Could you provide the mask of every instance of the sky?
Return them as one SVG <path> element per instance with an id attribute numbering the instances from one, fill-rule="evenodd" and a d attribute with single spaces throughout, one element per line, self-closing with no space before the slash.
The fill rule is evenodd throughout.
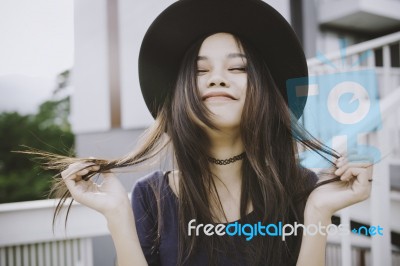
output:
<path id="1" fill-rule="evenodd" d="M 50 98 L 52 91 L 55 87 L 57 74 L 73 67 L 73 0 L 0 0 L 0 112 L 7 111 L 18 111 L 23 114 L 34 113 L 40 103 Z"/>

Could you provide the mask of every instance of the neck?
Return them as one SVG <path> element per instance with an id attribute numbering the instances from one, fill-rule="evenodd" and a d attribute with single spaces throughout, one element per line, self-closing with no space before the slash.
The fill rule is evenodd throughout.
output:
<path id="1" fill-rule="evenodd" d="M 223 210 L 221 211 L 219 203 L 218 203 L 213 196 L 210 203 L 212 211 L 217 217 L 222 217 L 221 220 L 224 220 L 225 212 L 232 212 L 232 210 L 239 210 L 240 208 L 242 181 L 242 168 L 243 160 L 238 160 L 226 165 L 221 165 L 210 162 L 210 169 L 214 176 L 214 181 L 220 202 L 221 202 Z M 240 134 L 227 133 L 223 131 L 215 131 L 211 134 L 209 134 L 210 142 L 210 156 L 216 159 L 222 160 L 229 159 L 244 152 L 244 146 Z"/>
<path id="2" fill-rule="evenodd" d="M 244 146 L 240 134 L 230 133 L 220 131 L 216 132 L 214 131 L 210 138 L 211 145 L 210 148 L 210 156 L 216 159 L 224 160 L 240 154 L 244 151 Z M 221 181 L 227 186 L 232 186 L 240 188 L 241 182 L 241 174 L 242 160 L 238 160 L 234 162 L 226 165 L 218 165 L 210 162 L 210 167 L 213 174 L 217 176 L 221 180 L 215 179 L 216 185 L 223 185 Z"/>
<path id="3" fill-rule="evenodd" d="M 242 142 L 240 133 L 236 132 L 218 131 L 213 130 L 212 132 L 208 132 L 210 140 L 210 156 L 217 159 L 225 159 L 241 154 L 244 150 L 243 142 Z"/>

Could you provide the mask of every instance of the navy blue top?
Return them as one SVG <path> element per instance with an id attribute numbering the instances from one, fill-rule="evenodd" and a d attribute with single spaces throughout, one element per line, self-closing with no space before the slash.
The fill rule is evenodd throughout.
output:
<path id="1" fill-rule="evenodd" d="M 140 243 L 146 259 L 149 265 L 176 266 L 178 255 L 178 199 L 172 190 L 168 183 L 168 176 L 160 171 L 155 171 L 139 179 L 133 187 L 131 204 L 134 213 L 137 231 Z M 151 184 L 153 184 L 160 189 L 162 208 L 163 229 L 161 233 L 160 241 L 158 247 L 154 250 L 153 248 L 157 234 L 157 200 Z M 209 265 L 206 250 L 204 249 L 191 256 L 190 262 L 187 265 Z M 219 257 L 219 265 L 231 265 L 238 264 L 237 258 L 234 262 L 231 258 L 222 254 Z M 258 223 L 254 210 L 245 216 L 248 222 Z M 236 248 L 243 244 L 243 238 L 239 237 L 233 237 Z M 317 179 L 315 173 L 311 172 L 314 184 Z M 243 263 L 239 262 L 239 265 L 245 265 L 244 260 Z M 239 222 L 245 218 L 242 218 L 236 222 Z"/>

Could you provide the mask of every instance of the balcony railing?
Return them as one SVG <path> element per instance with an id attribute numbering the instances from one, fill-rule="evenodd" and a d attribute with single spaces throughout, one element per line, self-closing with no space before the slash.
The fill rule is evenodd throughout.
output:
<path id="1" fill-rule="evenodd" d="M 390 192 L 390 164 L 398 164 L 400 156 L 400 103 L 400 76 L 399 59 L 400 31 L 383 37 L 348 47 L 340 51 L 308 60 L 310 76 L 325 75 L 342 71 L 351 71 L 356 72 L 363 69 L 374 69 L 377 75 L 380 107 L 380 119 L 370 119 L 357 130 L 369 133 L 358 136 L 359 143 L 378 148 L 382 156 L 382 160 L 374 166 L 374 178 L 371 197 L 367 206 L 355 205 L 340 211 L 341 223 L 350 225 L 350 219 L 372 225 L 379 225 L 385 228 L 395 229 L 398 233 L 399 228 L 393 224 L 391 216 L 398 216 L 400 209 L 398 203 L 394 203 L 389 197 L 398 198 L 396 192 Z M 373 237 L 370 242 L 372 265 L 392 265 L 391 242 L 390 234 L 386 233 L 385 237 Z M 351 265 L 352 261 L 351 247 L 353 243 L 351 237 L 341 237 L 340 244 L 341 265 Z M 346 145 L 347 138 L 331 139 L 335 144 L 335 148 L 341 152 Z M 363 212 L 350 211 L 357 209 Z M 305 117 L 305 125 L 309 118 Z M 338 69 L 331 67 L 336 65 Z M 324 100 L 321 97 L 320 102 Z"/>
<path id="2" fill-rule="evenodd" d="M 79 204 L 74 204 L 71 210 L 66 231 L 62 219 L 57 222 L 54 235 L 51 224 L 55 201 L 51 200 L 36 201 L 5 204 L 0 204 L 0 266 L 89 266 L 93 266 L 92 237 L 109 234 L 103 216 Z M 371 255 L 371 239 L 366 237 L 353 235 L 351 239 L 352 245 L 350 253 L 351 261 L 368 260 Z M 328 241 L 327 254 L 327 266 L 343 265 L 341 253 L 341 237 L 330 237 Z M 392 256 L 394 265 L 400 261 L 400 251 L 393 251 Z M 400 198 L 392 198 L 391 205 L 399 207 L 400 203 Z M 398 218 L 394 217 L 397 222 Z"/>
<path id="3" fill-rule="evenodd" d="M 0 247 L 0 266 L 51 266 L 55 265 L 66 266 L 89 266 L 93 265 L 92 256 L 92 243 L 90 238 L 81 238 L 77 239 L 72 239 L 35 243 L 20 245 Z"/>
<path id="4" fill-rule="evenodd" d="M 68 220 L 67 228 L 65 231 L 64 221 L 60 219 L 56 221 L 54 233 L 52 229 L 52 221 L 55 203 L 55 200 L 41 200 L 37 201 L 3 204 L 0 204 L 0 266 L 65 266 L 93 266 L 92 241 L 92 237 L 106 235 L 108 234 L 106 223 L 103 216 L 88 208 L 76 203 L 73 204 Z"/>

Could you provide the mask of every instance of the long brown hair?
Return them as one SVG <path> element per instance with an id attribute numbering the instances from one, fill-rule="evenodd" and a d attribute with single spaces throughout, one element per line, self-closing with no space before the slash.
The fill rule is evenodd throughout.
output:
<path id="1" fill-rule="evenodd" d="M 313 138 L 299 125 L 289 109 L 269 70 L 268 65 L 246 41 L 235 37 L 239 46 L 243 49 L 247 59 L 248 87 L 241 121 L 241 135 L 246 154 L 242 166 L 242 186 L 240 206 L 240 216 L 245 218 L 248 203 L 252 201 L 255 214 L 262 223 L 286 223 L 303 222 L 303 213 L 306 199 L 314 187 L 310 182 L 309 172 L 300 167 L 298 156 L 298 143 L 325 156 L 339 157 L 339 155 Z M 200 237 L 186 235 L 189 220 L 196 219 L 197 223 L 214 223 L 215 219 L 210 208 L 210 200 L 219 204 L 218 208 L 224 213 L 214 182 L 215 177 L 210 169 L 208 158 L 210 142 L 206 133 L 193 118 L 197 118 L 209 127 L 218 130 L 211 121 L 209 112 L 200 99 L 196 78 L 197 72 L 197 56 L 205 37 L 189 48 L 183 59 L 174 90 L 167 98 L 160 110 L 154 123 L 143 135 L 140 146 L 132 153 L 118 160 L 107 160 L 84 158 L 72 158 L 36 151 L 31 152 L 45 159 L 47 168 L 61 170 L 74 162 L 91 162 L 100 166 L 99 171 L 89 173 L 86 178 L 105 171 L 116 168 L 139 165 L 153 159 L 170 144 L 173 148 L 173 156 L 179 170 L 178 230 L 179 234 L 178 265 L 190 263 L 190 257 L 201 245 L 206 248 L 211 265 L 218 265 L 217 250 L 227 250 L 228 240 L 220 237 L 210 237 L 206 240 Z M 248 265 L 292 265 L 296 262 L 300 247 L 301 233 L 284 241 L 276 237 L 267 237 L 255 238 L 246 245 L 246 250 L 240 254 L 246 255 Z M 61 197 L 54 215 L 54 220 L 60 212 L 62 205 L 70 195 L 62 180 L 58 178 L 52 190 Z M 162 212 L 161 201 L 157 201 L 159 205 L 158 232 L 159 238 L 163 222 L 161 218 Z M 160 197 L 160 190 L 155 188 L 156 197 Z M 154 243 L 158 243 L 159 239 L 155 239 Z M 338 180 L 334 178 L 329 181 Z"/>

